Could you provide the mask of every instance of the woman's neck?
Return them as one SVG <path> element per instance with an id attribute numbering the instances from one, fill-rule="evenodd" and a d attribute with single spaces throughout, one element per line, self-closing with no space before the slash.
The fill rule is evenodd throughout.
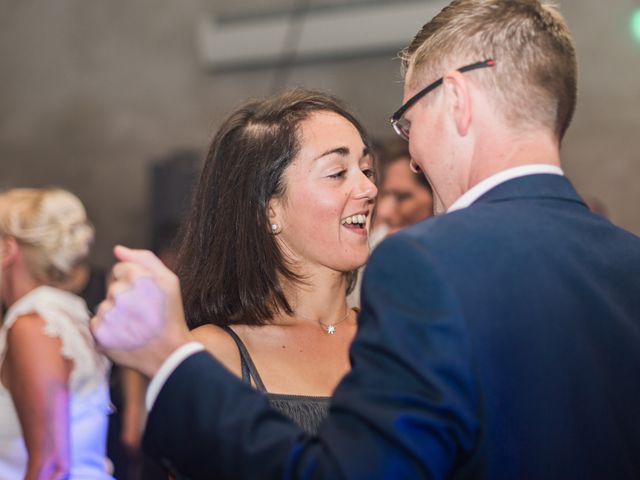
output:
<path id="1" fill-rule="evenodd" d="M 338 322 L 343 319 L 348 310 L 346 299 L 347 278 L 345 274 L 325 269 L 303 277 L 303 283 L 297 283 L 285 288 L 285 292 L 293 311 L 292 315 L 281 314 L 274 318 L 274 324 L 288 325 L 301 322 L 326 323 Z"/>
<path id="2" fill-rule="evenodd" d="M 35 280 L 32 276 L 25 272 L 15 272 L 5 271 L 6 274 L 2 282 L 2 300 L 7 308 L 11 307 L 16 302 L 33 290 L 43 285 L 42 282 Z"/>

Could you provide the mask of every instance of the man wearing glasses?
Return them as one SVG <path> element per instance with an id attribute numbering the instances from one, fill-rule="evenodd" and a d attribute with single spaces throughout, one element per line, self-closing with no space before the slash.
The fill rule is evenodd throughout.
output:
<path id="1" fill-rule="evenodd" d="M 124 352 L 113 344 L 112 357 L 154 377 L 151 396 L 158 395 L 151 410 L 145 437 L 149 452 L 193 478 L 322 478 L 619 479 L 640 478 L 640 239 L 591 214 L 560 169 L 559 147 L 574 110 L 576 98 L 576 58 L 567 26 L 557 11 L 534 0 L 455 0 L 419 32 L 404 54 L 405 103 L 390 119 L 396 131 L 409 142 L 413 169 L 423 171 L 433 187 L 436 212 L 446 213 L 407 229 L 386 240 L 374 251 L 364 278 L 359 330 L 351 350 L 353 369 L 336 389 L 330 415 L 313 439 L 270 410 L 264 399 L 232 378 L 220 365 L 188 341 L 183 329 L 177 281 L 146 252 L 120 250 L 122 276 L 132 281 L 132 294 L 149 283 L 135 278 L 149 274 L 159 286 L 163 325 L 150 344 Z M 98 316 L 93 327 L 99 341 L 102 328 L 113 329 Z"/>

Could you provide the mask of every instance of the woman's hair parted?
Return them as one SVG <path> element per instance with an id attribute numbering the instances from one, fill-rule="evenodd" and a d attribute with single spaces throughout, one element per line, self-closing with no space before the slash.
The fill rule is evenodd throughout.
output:
<path id="1" fill-rule="evenodd" d="M 271 231 L 267 212 L 270 199 L 287 195 L 283 174 L 300 150 L 299 125 L 313 113 L 321 111 L 334 112 L 351 122 L 359 132 L 366 146 L 371 145 L 362 126 L 340 101 L 330 95 L 305 89 L 296 89 L 280 95 L 248 103 L 235 110 L 222 124 L 212 140 L 201 175 L 195 190 L 189 212 L 181 228 L 177 268 L 182 287 L 184 306 L 188 325 L 191 329 L 204 324 L 226 325 L 233 324 L 264 325 L 279 311 L 293 313 L 281 282 L 304 282 L 294 271 Z"/>
<path id="2" fill-rule="evenodd" d="M 84 206 L 76 196 L 65 190 L 57 188 L 45 188 L 37 189 L 17 188 L 0 193 L 0 235 L 13 237 L 22 248 L 27 267 L 33 277 L 47 285 L 61 286 L 70 279 L 79 263 L 86 259 L 94 239 L 94 229 L 87 217 Z"/>

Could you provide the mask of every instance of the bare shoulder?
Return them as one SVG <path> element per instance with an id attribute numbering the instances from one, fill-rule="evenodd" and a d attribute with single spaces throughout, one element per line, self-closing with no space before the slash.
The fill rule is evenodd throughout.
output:
<path id="1" fill-rule="evenodd" d="M 206 350 L 210 353 L 228 369 L 237 376 L 241 377 L 240 355 L 237 345 L 229 334 L 219 326 L 208 324 L 192 329 L 191 334 L 195 340 L 203 344 Z"/>
<path id="2" fill-rule="evenodd" d="M 31 333 L 42 333 L 42 329 L 44 326 L 44 321 L 37 313 L 33 312 L 34 313 L 28 313 L 18 316 L 7 332 L 9 336 L 20 336 Z"/>
<path id="3" fill-rule="evenodd" d="M 57 378 L 66 383 L 72 367 L 72 362 L 64 358 L 62 354 L 62 344 L 59 338 L 46 335 L 44 321 L 36 312 L 19 316 L 7 332 L 7 352 L 5 360 L 2 365 L 2 383 L 10 382 L 11 378 L 16 372 L 20 372 L 19 376 L 24 380 L 30 379 L 34 381 L 40 378 Z"/>
<path id="4" fill-rule="evenodd" d="M 10 350 L 24 349 L 35 355 L 44 353 L 46 355 L 50 349 L 59 354 L 61 343 L 59 338 L 51 336 L 45 335 L 45 321 L 36 313 L 30 313 L 19 316 L 8 330 L 7 337 Z"/>

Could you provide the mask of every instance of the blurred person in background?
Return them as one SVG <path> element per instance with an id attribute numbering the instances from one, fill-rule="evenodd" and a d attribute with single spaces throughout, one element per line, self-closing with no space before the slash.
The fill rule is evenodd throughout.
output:
<path id="1" fill-rule="evenodd" d="M 141 450 L 141 441 L 147 414 L 144 404 L 144 397 L 149 382 L 146 378 L 134 370 L 116 366 L 112 371 L 112 380 L 111 397 L 116 409 L 115 413 L 110 417 L 109 430 L 108 453 L 114 464 L 114 476 L 120 480 L 155 480 L 166 479 L 167 475 L 164 470 Z M 163 225 L 154 232 L 151 240 L 152 250 L 164 264 L 168 268 L 175 272 L 177 257 L 176 238 L 179 226 L 172 222 Z"/>
<path id="2" fill-rule="evenodd" d="M 136 371 L 114 365 L 110 373 L 110 396 L 114 411 L 109 417 L 107 441 L 107 454 L 113 465 L 113 476 L 119 480 L 159 480 L 168 477 L 161 467 L 141 451 L 141 439 L 146 419 L 144 400 L 148 380 Z M 91 276 L 86 275 L 87 265 L 85 261 L 79 266 L 80 271 L 73 283 L 68 286 L 91 306 L 105 299 L 106 288 L 98 288 L 105 285 L 104 276 L 94 275 L 95 268 L 91 268 Z M 175 223 L 164 225 L 152 234 L 151 245 L 154 252 L 169 269 L 174 270 L 176 256 L 175 239 L 178 227 Z M 89 276 L 89 283 L 85 282 Z M 99 297 L 98 302 L 93 301 Z"/>
<path id="3" fill-rule="evenodd" d="M 16 189 L 0 194 L 0 292 L 2 301 L 8 309 L 0 328 L 0 479 L 67 479 L 111 479 L 105 448 L 109 402 L 107 375 L 109 363 L 96 349 L 88 328 L 89 312 L 85 300 L 59 287 L 70 285 L 77 269 L 87 256 L 94 237 L 94 230 L 79 199 L 65 190 L 52 189 Z"/>
<path id="4" fill-rule="evenodd" d="M 381 180 L 379 193 L 376 208 L 374 231 L 380 229 L 388 234 L 392 234 L 406 227 L 433 216 L 433 197 L 431 188 L 427 179 L 422 173 L 415 173 L 410 166 L 411 159 L 407 142 L 398 138 L 387 143 L 381 151 L 379 161 L 379 168 Z"/>
<path id="5" fill-rule="evenodd" d="M 585 202 L 589 208 L 592 212 L 601 216 L 608 219 L 609 217 L 609 210 L 606 205 L 599 197 L 593 196 L 585 196 Z"/>

